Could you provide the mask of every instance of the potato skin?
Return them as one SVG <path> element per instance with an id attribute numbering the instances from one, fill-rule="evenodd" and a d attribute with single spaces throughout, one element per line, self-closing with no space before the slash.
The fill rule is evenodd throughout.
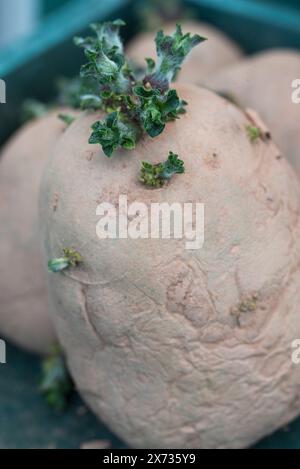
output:
<path id="1" fill-rule="evenodd" d="M 300 368 L 291 363 L 291 341 L 300 335 L 299 303 L 300 299 L 300 227 L 299 186 L 297 177 L 283 158 L 277 159 L 278 151 L 272 142 L 250 143 L 244 127 L 248 121 L 244 114 L 229 102 L 206 90 L 189 85 L 177 85 L 179 95 L 189 103 L 188 112 L 175 122 L 169 123 L 164 133 L 156 139 L 144 138 L 133 152 L 121 151 L 109 160 L 98 147 L 87 145 L 91 125 L 99 116 L 92 114 L 83 115 L 62 137 L 44 175 L 41 194 L 40 209 L 47 258 L 56 256 L 64 245 L 75 247 L 84 257 L 83 266 L 48 278 L 55 310 L 54 321 L 78 390 L 95 413 L 133 448 L 241 448 L 247 446 L 294 418 L 299 412 L 300 397 L 299 390 Z M 96 206 L 101 202 L 117 203 L 119 194 L 127 194 L 129 202 L 201 202 L 205 204 L 205 243 L 203 249 L 191 251 L 185 250 L 185 240 L 109 239 L 99 240 L 96 235 Z M 148 190 L 137 181 L 140 160 L 163 161 L 170 150 L 177 152 L 185 162 L 186 173 L 175 177 L 169 185 L 161 189 Z M 243 301 L 254 294 L 258 296 L 255 310 L 234 314 Z M 53 196 L 57 193 L 60 201 L 56 212 L 52 208 Z"/>
<path id="2" fill-rule="evenodd" d="M 230 39 L 217 29 L 210 25 L 194 21 L 185 21 L 181 23 L 184 34 L 188 32 L 202 36 L 207 38 L 208 40 L 194 48 L 189 55 L 185 62 L 183 67 L 178 76 L 178 82 L 197 84 L 200 80 L 223 67 L 235 62 L 241 58 L 242 53 L 239 47 Z M 140 66 L 145 66 L 145 58 L 151 58 L 156 59 L 155 37 L 155 33 L 143 33 L 135 37 L 127 46 L 126 52 L 131 59 Z M 176 28 L 176 24 L 172 23 L 168 23 L 162 28 L 166 34 L 172 34 Z"/>
<path id="3" fill-rule="evenodd" d="M 48 298 L 46 284 L 45 268 L 43 263 L 38 225 L 38 195 L 41 177 L 48 154 L 53 148 L 66 125 L 57 118 L 57 111 L 38 120 L 30 122 L 22 127 L 9 141 L 4 148 L 0 157 L 0 318 L 0 334 L 26 350 L 41 354 L 46 353 L 55 339 L 53 326 L 48 313 Z"/>
<path id="4" fill-rule="evenodd" d="M 241 106 L 250 107 L 258 111 L 269 127 L 275 141 L 300 175 L 300 132 L 299 128 L 300 114 L 300 104 L 292 103 L 292 81 L 300 77 L 300 53 L 292 50 L 275 50 L 268 52 L 262 52 L 222 70 L 217 74 L 213 74 L 204 82 L 210 89 L 219 90 L 231 93 L 237 100 Z"/>

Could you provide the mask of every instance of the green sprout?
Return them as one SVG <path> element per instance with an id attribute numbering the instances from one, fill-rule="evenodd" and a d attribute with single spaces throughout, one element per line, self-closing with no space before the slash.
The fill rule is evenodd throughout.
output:
<path id="1" fill-rule="evenodd" d="M 63 251 L 63 256 L 64 257 L 51 259 L 48 263 L 48 270 L 51 272 L 55 273 L 60 272 L 71 267 L 75 267 L 79 264 L 83 262 L 83 258 L 82 257 L 79 253 L 74 250 L 70 248 L 64 248 Z"/>
<path id="2" fill-rule="evenodd" d="M 58 346 L 54 346 L 51 351 L 49 356 L 42 361 L 42 374 L 39 388 L 41 393 L 45 398 L 48 405 L 58 411 L 63 411 L 66 407 L 71 393 L 73 389 L 73 383 L 67 370 L 64 358 L 60 349 Z"/>
<path id="3" fill-rule="evenodd" d="M 244 313 L 251 313 L 256 311 L 258 306 L 259 297 L 258 293 L 255 293 L 245 298 L 239 303 L 230 310 L 231 314 L 236 317 L 239 321 L 240 316 Z"/>
<path id="4" fill-rule="evenodd" d="M 178 97 L 176 90 L 173 89 L 169 90 L 162 94 L 157 88 L 146 88 L 142 86 L 136 86 L 134 90 L 136 96 L 138 96 L 140 101 L 140 121 L 143 128 L 152 139 L 162 133 L 167 122 L 174 120 L 179 117 L 179 115 L 185 112 L 184 106 L 188 103 L 181 101 Z"/>
<path id="5" fill-rule="evenodd" d="M 153 164 L 143 161 L 141 165 L 140 177 L 140 181 L 144 184 L 151 187 L 156 188 L 162 187 L 174 174 L 181 174 L 185 171 L 184 167 L 184 163 L 177 155 L 170 151 L 167 161 L 163 163 Z"/>
<path id="6" fill-rule="evenodd" d="M 117 21 L 98 24 L 92 24 L 91 28 L 94 33 L 94 37 L 83 38 L 79 37 L 74 38 L 75 45 L 84 49 L 85 56 L 89 61 L 81 67 L 80 77 L 84 80 L 91 80 L 98 85 L 98 96 L 103 98 L 103 108 L 107 103 L 112 103 L 115 97 L 129 92 L 131 85 L 130 69 L 125 58 L 123 47 L 119 34 L 119 28 L 126 24 L 120 20 L 115 20 Z"/>
<path id="7" fill-rule="evenodd" d="M 259 300 L 258 294 L 254 294 L 247 298 L 238 305 L 238 310 L 241 312 L 252 312 L 256 310 L 257 306 L 258 298 Z"/>
<path id="8" fill-rule="evenodd" d="M 196 46 L 207 39 L 196 34 L 192 37 L 190 33 L 183 34 L 182 31 L 181 26 L 178 24 L 173 35 L 169 36 L 164 34 L 162 30 L 158 32 L 155 40 L 156 44 L 156 49 L 158 58 L 157 65 L 152 75 L 146 77 L 145 80 L 159 88 L 168 88 L 181 68 L 181 66 L 186 57 L 195 46 Z"/>
<path id="9" fill-rule="evenodd" d="M 110 157 L 117 148 L 121 147 L 130 150 L 135 147 L 135 139 L 137 132 L 137 130 L 130 121 L 123 119 L 119 112 L 111 112 L 105 121 L 99 121 L 94 123 L 92 127 L 93 132 L 88 142 L 92 144 L 101 142 L 103 150 L 106 156 Z"/>
<path id="10" fill-rule="evenodd" d="M 246 128 L 248 136 L 250 140 L 250 141 L 254 143 L 257 139 L 261 137 L 261 129 L 258 127 L 251 125 L 247 125 Z"/>
<path id="11" fill-rule="evenodd" d="M 170 84 L 175 77 L 188 53 L 198 44 L 206 39 L 197 35 L 183 34 L 179 24 L 174 34 L 169 36 L 160 31 L 156 36 L 157 62 L 152 59 L 147 59 L 147 69 L 143 77 L 129 66 L 129 62 L 124 54 L 123 45 L 119 35 L 120 27 L 124 25 L 122 20 L 112 22 L 91 25 L 95 36 L 84 38 L 75 38 L 75 44 L 83 49 L 88 62 L 81 69 L 81 79 L 85 80 L 89 79 L 95 84 L 94 88 L 99 91 L 95 94 L 88 94 L 84 101 L 88 107 L 88 101 L 96 103 L 108 114 L 106 119 L 94 123 L 89 143 L 94 144 L 100 144 L 106 156 L 110 157 L 119 148 L 131 150 L 135 148 L 137 142 L 145 133 L 154 138 L 163 132 L 167 122 L 177 119 L 185 110 L 186 102 L 179 98 L 176 90 L 170 89 Z"/>
<path id="12" fill-rule="evenodd" d="M 70 114 L 59 114 L 58 117 L 61 120 L 68 126 L 72 124 L 76 119 L 76 117 Z"/>

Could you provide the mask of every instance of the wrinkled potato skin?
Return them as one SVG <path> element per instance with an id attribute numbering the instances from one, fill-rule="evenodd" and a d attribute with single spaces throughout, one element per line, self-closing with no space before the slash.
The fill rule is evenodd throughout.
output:
<path id="1" fill-rule="evenodd" d="M 212 74 L 204 83 L 211 89 L 232 93 L 242 107 L 250 107 L 258 111 L 269 127 L 275 141 L 300 175 L 300 104 L 292 103 L 292 81 L 300 77 L 300 53 L 292 50 L 277 50 L 258 54 L 237 64 L 230 66 L 216 74 Z"/>
<path id="2" fill-rule="evenodd" d="M 23 126 L 10 140 L 4 148 L 0 156 L 0 307 L 0 336 L 4 336 L 19 346 L 31 352 L 46 353 L 54 340 L 54 330 L 48 312 L 48 306 L 45 271 L 42 258 L 38 221 L 38 195 L 41 178 L 48 154 L 64 130 L 65 126 L 57 117 L 57 111 L 35 121 L 31 122 Z"/>
<path id="3" fill-rule="evenodd" d="M 132 152 L 120 151 L 109 160 L 98 147 L 87 145 L 91 125 L 100 115 L 86 114 L 65 133 L 49 163 L 43 180 L 40 207 L 47 258 L 56 256 L 64 245 L 76 248 L 85 259 L 82 266 L 59 275 L 49 275 L 49 283 L 55 310 L 54 321 L 78 390 L 95 413 L 133 448 L 244 448 L 289 421 L 299 413 L 300 397 L 299 389 L 300 369 L 291 362 L 291 341 L 300 336 L 299 302 L 300 298 L 300 255 L 299 186 L 297 177 L 284 159 L 277 159 L 278 151 L 272 142 L 250 142 L 245 130 L 247 119 L 241 111 L 226 100 L 206 90 L 189 85 L 177 85 L 179 95 L 189 103 L 189 111 L 175 122 L 169 123 L 164 133 L 153 141 L 146 136 Z M 165 240 L 99 239 L 96 235 L 96 206 L 101 202 L 117 203 L 120 193 L 127 194 L 129 202 L 201 202 L 205 203 L 205 242 L 202 250 L 185 250 L 185 240 Z M 164 161 L 170 149 L 185 160 L 186 174 L 175 176 L 170 185 L 155 190 L 147 189 L 137 181 L 141 159 L 153 162 Z M 258 297 L 255 310 L 233 315 L 241 302 L 254 294 Z M 52 201 L 55 193 L 60 195 L 57 211 L 52 210 Z"/>
<path id="4" fill-rule="evenodd" d="M 197 34 L 208 39 L 208 40 L 200 44 L 193 49 L 185 61 L 183 67 L 178 76 L 178 82 L 197 84 L 202 79 L 213 72 L 239 60 L 242 55 L 241 51 L 235 43 L 221 32 L 212 26 L 207 24 L 193 21 L 186 21 L 181 23 L 183 32 L 189 32 L 193 34 Z M 145 58 L 151 58 L 156 59 L 155 33 L 144 33 L 135 37 L 127 46 L 126 52 L 131 59 L 140 66 L 145 66 Z M 171 24 L 167 23 L 163 28 L 165 34 L 172 34 L 176 28 L 176 24 Z"/>

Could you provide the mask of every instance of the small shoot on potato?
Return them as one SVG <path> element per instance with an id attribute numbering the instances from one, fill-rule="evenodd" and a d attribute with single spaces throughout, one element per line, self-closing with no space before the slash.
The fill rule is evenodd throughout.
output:
<path id="1" fill-rule="evenodd" d="M 70 126 L 76 119 L 76 117 L 70 114 L 62 114 L 62 113 L 58 115 L 58 118 L 62 121 L 68 126 Z"/>
<path id="2" fill-rule="evenodd" d="M 261 130 L 259 127 L 252 125 L 247 125 L 246 128 L 247 133 L 248 137 L 251 142 L 251 143 L 255 143 L 261 136 Z"/>
<path id="3" fill-rule="evenodd" d="M 50 352 L 49 356 L 44 359 L 42 363 L 42 374 L 39 388 L 42 395 L 44 396 L 47 403 L 50 407 L 58 411 L 62 411 L 65 410 L 74 387 L 66 366 L 64 358 L 60 349 L 58 346 L 54 346 Z"/>
<path id="4" fill-rule="evenodd" d="M 179 98 L 176 90 L 170 88 L 171 83 L 180 69 L 184 60 L 191 50 L 205 39 L 198 35 L 184 34 L 178 24 L 174 34 L 169 36 L 160 31 L 156 36 L 157 63 L 152 59 L 147 59 L 147 69 L 143 77 L 130 67 L 128 60 L 124 54 L 123 45 L 119 35 L 119 28 L 125 24 L 119 20 L 113 22 L 91 25 L 95 36 L 84 38 L 75 38 L 75 44 L 83 49 L 88 62 L 81 69 L 81 79 L 88 79 L 93 81 L 99 91 L 93 99 L 101 101 L 101 108 L 108 114 L 105 119 L 94 123 L 89 143 L 94 144 L 99 144 L 106 156 L 110 157 L 119 148 L 130 150 L 134 149 L 138 141 L 144 133 L 153 138 L 161 134 L 165 127 L 167 122 L 177 119 L 185 110 L 187 103 Z"/>
<path id="5" fill-rule="evenodd" d="M 247 131 L 248 137 L 252 143 L 257 141 L 259 139 L 266 143 L 272 139 L 271 133 L 269 129 L 256 111 L 250 108 L 246 108 L 244 111 L 246 116 L 250 122 L 249 124 L 245 126 Z"/>
<path id="6" fill-rule="evenodd" d="M 190 32 L 183 35 L 181 27 L 178 23 L 175 32 L 171 36 L 165 35 L 162 30 L 158 32 L 155 41 L 158 60 L 152 74 L 145 77 L 143 81 L 145 83 L 149 82 L 154 88 L 164 89 L 167 90 L 181 68 L 181 66 L 187 56 L 195 46 L 206 40 L 206 38 L 196 35 L 191 36 Z"/>
<path id="7" fill-rule="evenodd" d="M 57 273 L 62 271 L 71 267 L 75 267 L 84 261 L 81 255 L 73 249 L 69 248 L 64 248 L 63 251 L 63 257 L 59 258 L 56 258 L 49 260 L 48 265 L 48 270 L 53 273 Z"/>
<path id="8" fill-rule="evenodd" d="M 93 124 L 92 129 L 93 131 L 89 140 L 89 143 L 94 144 L 101 143 L 104 154 L 109 157 L 112 156 L 113 152 L 120 147 L 130 150 L 135 147 L 135 141 L 138 130 L 130 121 L 120 119 L 118 110 L 110 114 L 105 121 L 98 121 Z"/>
<path id="9" fill-rule="evenodd" d="M 235 317 L 237 321 L 237 322 L 240 326 L 240 317 L 244 314 L 253 313 L 257 310 L 258 306 L 259 296 L 258 292 L 253 294 L 245 298 L 231 309 L 230 311 L 231 315 Z"/>
<path id="10" fill-rule="evenodd" d="M 141 163 L 140 180 L 143 184 L 149 187 L 156 188 L 162 187 L 167 181 L 171 179 L 173 175 L 178 174 L 182 174 L 185 170 L 183 161 L 179 159 L 178 155 L 177 155 L 170 151 L 167 161 L 163 163 L 156 164 L 152 164 L 148 162 L 144 161 Z"/>

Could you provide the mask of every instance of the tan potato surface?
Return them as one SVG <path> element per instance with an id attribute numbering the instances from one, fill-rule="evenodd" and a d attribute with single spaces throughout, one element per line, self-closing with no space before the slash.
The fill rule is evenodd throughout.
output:
<path id="1" fill-rule="evenodd" d="M 287 156 L 300 176 L 300 104 L 292 102 L 292 94 L 295 90 L 292 86 L 292 82 L 296 79 L 300 79 L 300 53 L 292 50 L 276 50 L 268 52 L 264 52 L 244 60 L 210 76 L 204 83 L 211 89 L 224 91 L 233 95 L 242 107 L 251 107 L 257 110 L 270 128 L 274 140 L 283 152 Z"/>
<path id="2" fill-rule="evenodd" d="M 92 123 L 101 116 L 87 113 L 66 131 L 47 167 L 42 186 L 40 210 L 47 258 L 56 256 L 65 245 L 77 249 L 84 258 L 84 265 L 57 275 L 49 275 L 49 284 L 55 309 L 54 320 L 73 377 L 80 392 L 93 411 L 133 448 L 243 448 L 291 420 L 300 412 L 300 367 L 293 364 L 291 358 L 291 342 L 300 336 L 299 304 L 300 300 L 300 194 L 297 177 L 271 141 L 250 142 L 245 129 L 249 122 L 243 112 L 227 101 L 206 90 L 189 85 L 177 85 L 179 95 L 189 103 L 188 112 L 175 122 L 169 123 L 165 132 L 157 139 L 144 138 L 133 152 L 120 151 L 110 159 L 106 158 L 99 147 L 87 144 Z M 185 239 L 99 239 L 96 235 L 96 207 L 101 201 L 117 205 L 120 194 L 126 194 L 129 202 L 137 201 L 146 203 L 148 208 L 152 202 L 205 203 L 205 241 L 202 250 L 186 250 Z M 185 161 L 186 174 L 175 176 L 169 185 L 157 190 L 148 190 L 137 181 L 141 159 L 156 162 L 165 160 L 170 149 Z M 58 209 L 53 211 L 52 200 L 58 193 Z"/>

